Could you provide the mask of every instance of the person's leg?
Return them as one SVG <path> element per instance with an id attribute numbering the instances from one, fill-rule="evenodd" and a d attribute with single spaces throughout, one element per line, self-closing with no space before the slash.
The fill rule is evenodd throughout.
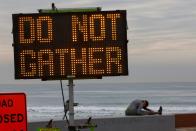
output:
<path id="1" fill-rule="evenodd" d="M 136 111 L 130 110 L 126 110 L 125 113 L 126 116 L 130 116 L 137 115 Z"/>
<path id="2" fill-rule="evenodd" d="M 161 114 L 162 112 L 162 106 L 159 110 L 161 111 L 156 111 L 158 112 L 151 110 L 141 110 L 137 112 L 137 115 L 152 115 Z"/>
<path id="3" fill-rule="evenodd" d="M 154 113 L 150 111 L 145 110 L 141 110 L 137 112 L 137 115 L 153 115 Z"/>
<path id="4" fill-rule="evenodd" d="M 157 112 L 152 110 L 148 113 L 151 115 L 156 115 L 157 114 L 162 115 L 162 106 L 160 106 L 158 111 Z"/>

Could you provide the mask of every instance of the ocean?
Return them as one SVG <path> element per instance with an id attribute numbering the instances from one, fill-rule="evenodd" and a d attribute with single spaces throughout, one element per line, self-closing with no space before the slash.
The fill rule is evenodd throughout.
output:
<path id="1" fill-rule="evenodd" d="M 156 110 L 161 106 L 163 107 L 163 114 L 187 113 L 191 113 L 196 112 L 196 82 L 192 82 L 160 83 L 101 83 L 101 80 L 100 83 L 84 83 L 76 82 L 74 89 L 74 96 L 75 102 L 80 103 L 75 109 L 75 118 L 77 119 L 82 118 L 86 119 L 90 116 L 94 118 L 111 117 L 119 117 L 124 116 L 124 112 L 130 102 L 135 99 L 147 99 L 150 103 L 149 108 Z M 58 83 L 47 84 L 47 82 L 43 82 L 43 84 L 32 84 L 10 85 L 0 85 L 0 92 L 25 92 L 27 97 L 28 122 L 37 121 L 43 121 L 52 119 L 57 120 L 62 120 L 64 113 L 62 97 L 61 93 L 60 82 Z M 68 92 L 67 81 L 63 81 L 63 85 L 65 97 L 66 101 L 68 98 Z"/>

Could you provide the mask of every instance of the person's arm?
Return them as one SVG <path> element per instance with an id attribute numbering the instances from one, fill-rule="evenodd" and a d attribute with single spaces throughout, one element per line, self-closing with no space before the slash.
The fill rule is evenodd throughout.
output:
<path id="1" fill-rule="evenodd" d="M 143 103 L 140 103 L 137 107 L 137 114 L 140 115 L 149 115 L 149 111 L 146 111 L 143 107 Z"/>

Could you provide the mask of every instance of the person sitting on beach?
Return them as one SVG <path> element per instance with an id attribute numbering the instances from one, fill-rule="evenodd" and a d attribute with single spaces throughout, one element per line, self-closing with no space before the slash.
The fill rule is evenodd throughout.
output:
<path id="1" fill-rule="evenodd" d="M 158 111 L 154 111 L 148 108 L 147 108 L 149 104 L 150 103 L 146 100 L 140 100 L 136 99 L 138 100 L 134 100 L 127 108 L 125 112 L 126 117 L 127 116 L 134 115 L 153 115 L 157 114 L 161 115 L 162 113 L 162 109 L 161 105 Z"/>

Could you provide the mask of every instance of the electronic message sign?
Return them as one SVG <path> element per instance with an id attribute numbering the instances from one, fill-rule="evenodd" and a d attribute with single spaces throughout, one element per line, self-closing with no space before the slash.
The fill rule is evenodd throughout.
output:
<path id="1" fill-rule="evenodd" d="M 27 131 L 27 117 L 26 100 L 26 95 L 23 93 L 0 93 L 0 131 Z"/>
<path id="2" fill-rule="evenodd" d="M 67 76 L 75 76 L 75 78 L 85 78 L 94 77 L 128 75 L 127 44 L 127 32 L 126 11 L 122 10 L 115 11 L 107 11 L 83 12 L 51 13 L 17 14 L 13 14 L 13 32 L 14 44 L 15 76 L 16 79 L 60 79 L 67 78 Z"/>

